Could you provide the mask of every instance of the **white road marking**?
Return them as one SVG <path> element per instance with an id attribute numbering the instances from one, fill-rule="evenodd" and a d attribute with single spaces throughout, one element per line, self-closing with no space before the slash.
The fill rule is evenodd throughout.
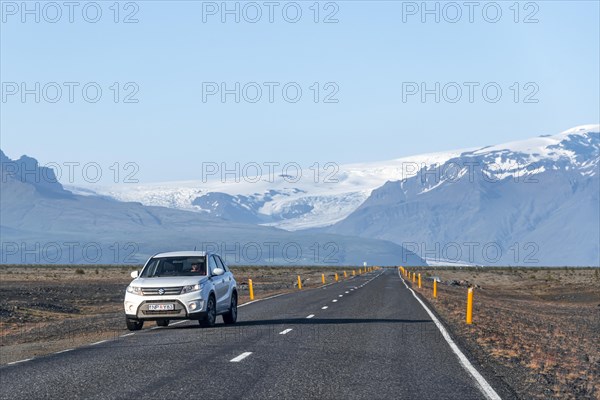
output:
<path id="1" fill-rule="evenodd" d="M 333 302 L 337 302 L 339 300 L 335 299 L 333 300 L 331 301 Z"/>
<path id="2" fill-rule="evenodd" d="M 90 344 L 90 346 L 96 345 L 107 342 L 109 340 L 100 340 L 102 341 L 95 342 Z"/>
<path id="3" fill-rule="evenodd" d="M 6 364 L 8 365 L 12 365 L 25 362 L 32 360 L 34 358 L 27 358 L 29 359 L 25 359 L 21 360 L 8 363 Z"/>
<path id="4" fill-rule="evenodd" d="M 398 275 L 408 290 L 410 290 L 413 295 L 429 315 L 442 334 L 442 335 L 454 353 L 455 353 L 463 367 L 475 380 L 487 400 L 501 400 L 501 398 L 482 375 L 474 367 L 454 342 L 444 327 L 432 312 L 406 283 L 400 274 L 398 269 Z"/>
<path id="5" fill-rule="evenodd" d="M 349 291 L 345 291 L 345 294 L 349 294 Z"/>
<path id="6" fill-rule="evenodd" d="M 68 349 L 67 349 L 60 351 L 59 351 L 54 354 L 59 354 L 71 351 L 74 349 L 72 348 Z"/>
<path id="7" fill-rule="evenodd" d="M 305 318 L 310 319 L 314 317 L 314 314 L 311 314 L 309 315 Z"/>
<path id="8" fill-rule="evenodd" d="M 323 306 L 322 309 L 324 310 L 328 308 L 328 306 Z"/>
<path id="9" fill-rule="evenodd" d="M 184 320 L 180 321 L 168 324 L 171 325 L 169 326 L 176 325 L 183 323 L 188 322 L 188 320 Z"/>
<path id="10" fill-rule="evenodd" d="M 285 335 L 291 331 L 292 331 L 292 328 L 287 328 L 289 329 L 286 329 L 278 334 L 282 335 Z"/>
<path id="11" fill-rule="evenodd" d="M 246 358 L 247 357 L 253 353 L 251 352 L 245 352 L 230 360 L 230 362 L 239 362 Z"/>
<path id="12" fill-rule="evenodd" d="M 238 308 L 243 307 L 247 305 L 252 304 L 256 302 L 270 299 L 278 297 L 289 293 L 282 293 L 268 297 L 260 299 L 253 300 L 242 304 L 238 305 Z"/>
<path id="13" fill-rule="evenodd" d="M 124 334 L 119 337 L 126 337 L 136 334 L 133 332 L 125 334 Z"/>
<path id="14" fill-rule="evenodd" d="M 340 294 L 340 295 L 337 296 L 340 297 L 340 298 L 344 296 Z"/>

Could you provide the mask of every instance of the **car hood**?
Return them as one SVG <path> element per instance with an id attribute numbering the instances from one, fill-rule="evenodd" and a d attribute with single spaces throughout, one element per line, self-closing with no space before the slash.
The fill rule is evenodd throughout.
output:
<path id="1" fill-rule="evenodd" d="M 200 277 L 202 278 L 194 277 L 155 277 L 151 278 L 137 278 L 132 281 L 131 285 L 135 286 L 146 287 L 168 287 L 183 286 L 192 285 L 206 281 L 208 277 Z"/>

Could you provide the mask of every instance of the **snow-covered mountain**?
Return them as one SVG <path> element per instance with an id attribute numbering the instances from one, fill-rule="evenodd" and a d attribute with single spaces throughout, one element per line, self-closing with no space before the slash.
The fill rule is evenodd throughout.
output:
<path id="1" fill-rule="evenodd" d="M 451 262 L 490 265 L 600 265 L 600 175 L 599 171 L 600 149 L 600 127 L 595 125 L 574 128 L 554 136 L 546 136 L 464 152 L 441 163 L 421 169 L 417 175 L 406 179 L 388 182 L 376 191 L 355 211 L 342 221 L 319 231 L 332 233 L 339 232 L 371 238 L 387 239 L 402 245 L 427 259 L 429 263 Z"/>
<path id="2" fill-rule="evenodd" d="M 216 180 L 205 182 L 196 181 L 70 189 L 87 190 L 117 199 L 195 211 L 237 222 L 275 226 L 288 230 L 308 229 L 312 232 L 325 232 L 383 239 L 407 246 L 433 263 L 547 265 L 598 264 L 600 227 L 598 193 L 599 125 L 585 125 L 553 135 L 545 135 L 525 140 L 491 146 L 409 157 L 382 162 L 335 166 L 321 170 L 318 178 L 313 169 L 303 170 L 298 182 L 284 175 L 240 178 L 238 182 Z M 469 248 L 471 242 L 476 243 L 479 249 Z M 499 257 L 492 255 L 493 251 L 501 253 Z"/>
<path id="3" fill-rule="evenodd" d="M 272 226 L 288 230 L 296 230 L 331 226 L 342 221 L 358 209 L 371 195 L 373 191 L 389 181 L 404 181 L 403 185 L 411 186 L 410 196 L 431 191 L 461 177 L 452 174 L 471 174 L 469 160 L 476 160 L 485 166 L 481 172 L 491 179 L 503 179 L 509 177 L 524 180 L 548 170 L 577 170 L 584 174 L 592 174 L 597 168 L 597 158 L 587 150 L 590 145 L 587 140 L 600 130 L 597 125 L 587 125 L 574 128 L 556 135 L 547 135 L 526 140 L 492 146 L 421 155 L 380 162 L 343 165 L 321 165 L 319 169 L 305 169 L 291 177 L 271 172 L 262 176 L 226 176 L 222 179 L 145 184 L 124 184 L 112 186 L 68 187 L 72 191 L 83 194 L 98 194 L 124 201 L 136 201 L 146 205 L 162 206 L 205 213 L 232 221 Z M 457 161 L 466 161 L 467 165 L 457 165 Z"/>
<path id="4" fill-rule="evenodd" d="M 25 156 L 13 161 L 0 150 L 0 263 L 28 263 L 39 264 L 76 263 L 141 264 L 151 255 L 163 251 L 187 249 L 215 250 L 220 252 L 228 263 L 236 264 L 313 265 L 361 265 L 365 262 L 382 265 L 395 265 L 407 259 L 409 265 L 426 265 L 423 260 L 392 242 L 324 233 L 292 232 L 274 228 L 224 220 L 210 214 L 153 206 L 145 206 L 136 202 L 123 202 L 101 196 L 75 194 L 63 188 L 51 169 L 39 166 L 35 159 Z"/>
<path id="5" fill-rule="evenodd" d="M 146 205 L 161 206 L 205 213 L 231 221 L 260 224 L 292 231 L 302 229 L 327 226 L 342 220 L 354 211 L 368 198 L 372 191 L 390 180 L 398 180 L 413 175 L 424 166 L 443 162 L 459 155 L 461 150 L 443 153 L 433 153 L 381 162 L 341 165 L 330 163 L 312 169 L 294 170 L 294 176 L 274 173 L 275 169 L 260 176 L 225 176 L 221 179 L 159 183 L 139 184 L 123 184 L 111 186 L 64 186 L 70 190 L 81 195 L 101 195 L 124 201 L 135 201 Z"/>

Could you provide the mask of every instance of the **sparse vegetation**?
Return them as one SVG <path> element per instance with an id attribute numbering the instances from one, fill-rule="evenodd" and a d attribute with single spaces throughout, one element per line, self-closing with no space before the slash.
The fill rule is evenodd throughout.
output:
<path id="1" fill-rule="evenodd" d="M 600 292 L 592 279 L 600 274 L 598 268 L 569 268 L 534 268 L 526 270 L 509 268 L 503 271 L 496 269 L 484 269 L 475 274 L 451 268 L 437 268 L 428 270 L 446 282 L 468 279 L 470 284 L 481 286 L 475 292 L 473 326 L 464 324 L 466 295 L 466 286 L 438 285 L 438 298 L 434 301 L 431 297 L 431 289 L 426 283 L 421 290 L 414 286 L 448 324 L 456 337 L 484 364 L 490 365 L 490 356 L 494 361 L 496 374 L 503 376 L 522 398 L 533 399 L 600 399 L 600 346 Z"/>

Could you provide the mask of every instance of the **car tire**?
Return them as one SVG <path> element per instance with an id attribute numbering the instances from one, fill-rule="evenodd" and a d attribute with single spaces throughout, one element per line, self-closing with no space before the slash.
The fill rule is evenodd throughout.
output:
<path id="1" fill-rule="evenodd" d="M 160 327 L 166 327 L 168 326 L 170 321 L 168 319 L 164 319 L 162 320 L 158 320 L 156 321 L 156 325 Z"/>
<path id="2" fill-rule="evenodd" d="M 227 313 L 223 314 L 223 320 L 225 324 L 234 324 L 237 320 L 237 304 L 237 294 L 234 292 L 231 297 L 230 309 Z"/>
<path id="3" fill-rule="evenodd" d="M 215 325 L 216 319 L 216 303 L 215 299 L 213 295 L 211 295 L 208 300 L 207 307 L 206 315 L 203 319 L 199 320 L 199 323 L 201 327 L 212 327 Z"/>
<path id="4" fill-rule="evenodd" d="M 133 331 L 137 331 L 142 329 L 144 322 L 144 321 L 128 318 L 126 318 L 126 323 L 128 330 Z"/>

